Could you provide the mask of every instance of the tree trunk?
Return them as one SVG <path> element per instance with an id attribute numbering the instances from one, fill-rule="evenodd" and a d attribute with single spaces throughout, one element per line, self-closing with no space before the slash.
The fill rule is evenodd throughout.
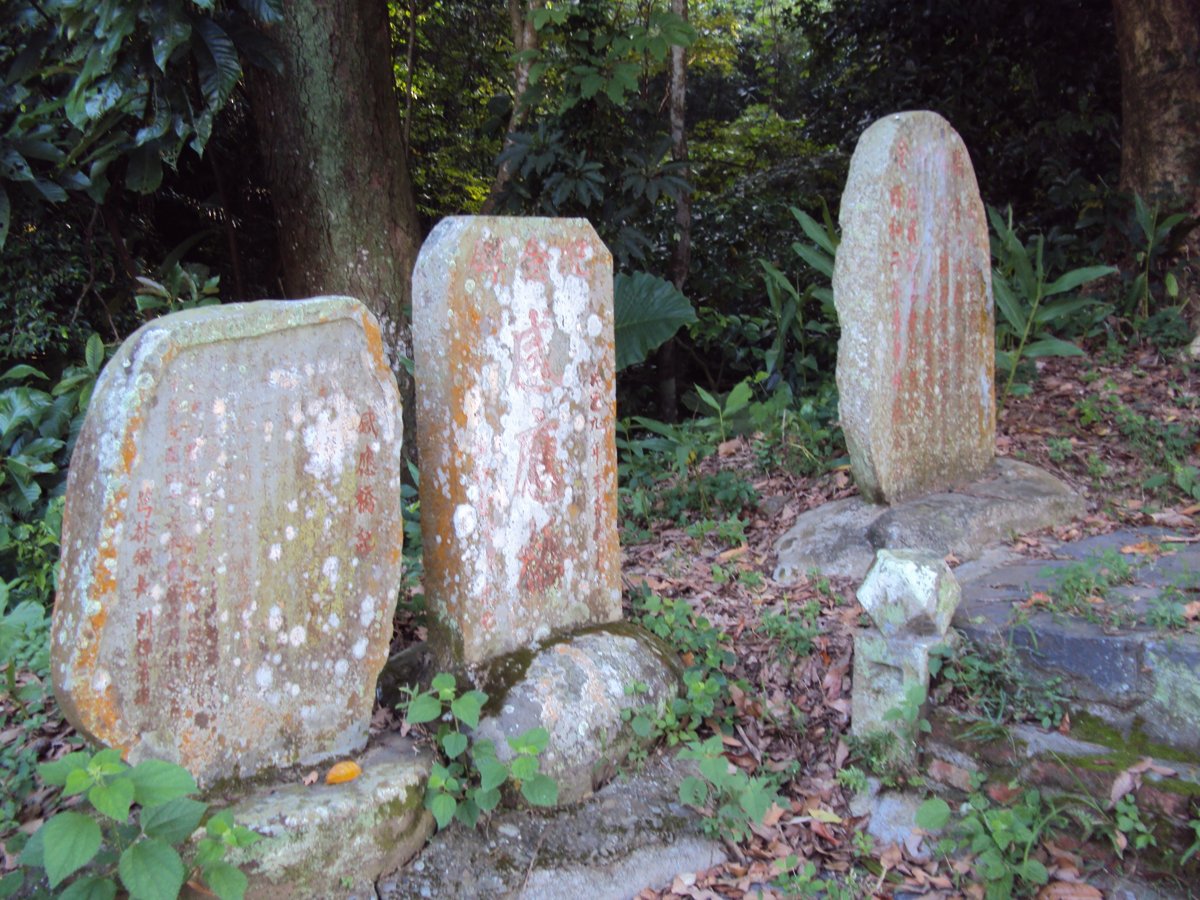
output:
<path id="1" fill-rule="evenodd" d="M 251 72 L 250 88 L 278 226 L 284 291 L 294 298 L 325 294 L 346 294 L 360 299 L 379 318 L 390 360 L 400 382 L 405 404 L 406 433 L 410 435 L 411 381 L 397 361 L 410 353 L 408 312 L 411 302 L 411 273 L 421 239 L 415 203 L 402 146 L 400 107 L 394 82 L 387 7 L 379 0 L 293 0 L 284 5 L 284 20 L 271 31 L 284 62 L 283 74 Z"/>
<path id="2" fill-rule="evenodd" d="M 690 180 L 690 173 L 686 166 L 688 155 L 686 135 L 686 48 L 673 44 L 671 52 L 669 111 L 673 161 L 684 163 L 683 177 Z M 691 245 L 691 195 L 686 191 L 681 193 L 676 205 L 675 226 L 675 241 L 670 264 L 670 276 L 676 288 L 682 292 L 690 269 Z M 677 400 L 677 363 L 674 337 L 658 351 L 657 364 L 659 378 L 658 391 L 660 414 L 666 422 L 674 422 L 678 419 Z M 672 0 L 672 11 L 686 22 L 688 18 L 688 0 Z"/>
<path id="3" fill-rule="evenodd" d="M 1193 216 L 1200 216 L 1200 52 L 1200 7 L 1195 0 L 1113 0 L 1122 96 L 1122 144 L 1120 188 L 1141 194 L 1147 201 L 1183 201 Z M 1192 321 L 1200 325 L 1200 229 L 1193 228 L 1183 249 L 1184 278 L 1180 279 L 1181 298 L 1190 298 Z"/>
<path id="4" fill-rule="evenodd" d="M 533 11 L 544 7 L 546 0 L 506 0 L 512 27 L 514 54 L 538 49 L 538 34 L 533 21 Z M 527 58 L 516 58 L 513 65 L 514 85 L 513 108 L 507 128 L 504 143 L 505 150 L 509 146 L 512 134 L 518 130 L 524 121 L 528 111 L 524 101 L 529 82 L 532 61 Z M 488 197 L 480 210 L 482 214 L 494 213 L 502 191 L 512 176 L 512 168 L 506 160 L 499 167 Z"/>

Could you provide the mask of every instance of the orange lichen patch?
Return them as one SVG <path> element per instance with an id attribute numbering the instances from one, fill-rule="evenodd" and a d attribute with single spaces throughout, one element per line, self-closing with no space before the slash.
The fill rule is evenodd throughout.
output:
<path id="1" fill-rule="evenodd" d="M 387 363 L 380 329 L 373 316 L 369 315 L 364 309 L 360 317 L 369 352 L 376 365 L 382 369 L 390 369 Z"/>
<path id="2" fill-rule="evenodd" d="M 349 760 L 345 760 L 337 763 L 330 768 L 325 777 L 325 782 L 331 785 L 345 783 L 358 778 L 362 771 L 360 766 L 356 763 Z"/>
<path id="3" fill-rule="evenodd" d="M 121 749 L 123 756 L 127 749 L 127 741 L 120 737 L 118 725 L 120 720 L 114 699 L 114 688 L 110 685 L 100 692 L 92 690 L 89 683 L 87 688 L 79 692 L 76 707 L 86 731 L 108 746 Z M 86 673 L 76 671 L 77 678 Z"/>
<path id="4" fill-rule="evenodd" d="M 126 473 L 130 472 L 137 455 L 137 447 L 133 435 L 141 430 L 142 422 L 142 416 L 132 416 L 129 421 L 121 447 L 122 462 Z"/>

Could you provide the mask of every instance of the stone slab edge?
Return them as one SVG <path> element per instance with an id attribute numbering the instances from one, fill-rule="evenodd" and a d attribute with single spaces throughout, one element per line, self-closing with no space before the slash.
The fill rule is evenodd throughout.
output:
<path id="1" fill-rule="evenodd" d="M 316 900 L 365 891 L 367 896 L 375 896 L 374 882 L 382 875 L 396 870 L 420 851 L 433 831 L 433 819 L 422 804 L 433 758 L 429 750 L 417 749 L 410 740 L 389 734 L 361 758 L 362 774 L 355 780 L 337 785 L 268 785 L 230 807 L 236 823 L 264 835 L 262 840 L 247 848 L 230 852 L 228 860 L 243 869 L 250 879 L 246 896 L 262 900 Z"/>
<path id="2" fill-rule="evenodd" d="M 874 560 L 876 549 L 896 549 L 881 538 L 889 529 L 875 527 L 884 519 L 897 524 L 927 508 L 935 511 L 940 498 L 949 503 L 978 502 L 979 510 L 971 515 L 975 522 L 940 534 L 935 546 L 905 545 L 909 549 L 925 549 L 943 555 L 954 553 L 962 562 L 977 557 L 992 543 L 1007 540 L 1011 535 L 1004 530 L 1011 524 L 1006 518 L 1001 524 L 1005 528 L 986 528 L 981 523 L 998 505 L 1015 516 L 1027 517 L 1011 530 L 1027 532 L 1063 523 L 1085 512 L 1084 500 L 1059 481 L 1061 491 L 1038 517 L 1032 517 L 1028 500 L 1015 493 L 1010 497 L 988 489 L 1000 480 L 1018 484 L 1024 477 L 1056 480 L 1046 472 L 1024 463 L 1002 458 L 995 461 L 985 476 L 953 493 L 930 494 L 890 506 L 873 505 L 859 496 L 837 501 L 804 512 L 775 545 L 777 560 L 772 578 L 779 584 L 794 584 L 813 569 L 826 576 L 862 579 Z"/>

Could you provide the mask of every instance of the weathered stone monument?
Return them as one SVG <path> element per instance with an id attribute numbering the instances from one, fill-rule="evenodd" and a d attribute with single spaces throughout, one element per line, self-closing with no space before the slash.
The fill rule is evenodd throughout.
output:
<path id="1" fill-rule="evenodd" d="M 466 668 L 499 702 L 498 711 L 481 722 L 478 734 L 493 740 L 502 761 L 512 754 L 505 739 L 540 726 L 551 735 L 541 770 L 559 783 L 559 803 L 578 801 L 604 780 L 633 743 L 621 709 L 646 704 L 663 705 L 679 687 L 671 652 L 645 631 L 620 621 L 620 561 L 616 515 L 615 394 L 611 256 L 586 220 L 456 216 L 437 225 L 421 250 L 414 273 L 413 329 L 426 595 L 432 615 L 429 643 L 441 668 Z M 647 686 L 646 694 L 629 697 L 624 688 L 635 681 Z"/>
<path id="2" fill-rule="evenodd" d="M 424 244 L 414 272 L 413 328 L 426 593 L 432 610 L 431 637 L 441 657 L 474 665 L 584 625 L 612 622 L 620 618 L 620 580 L 616 514 L 615 401 L 611 256 L 586 220 L 455 217 L 440 222 Z"/>
<path id="3" fill-rule="evenodd" d="M 954 486 L 983 474 L 993 459 L 995 427 L 993 306 L 990 285 L 990 254 L 985 213 L 967 151 L 956 131 L 938 114 L 922 111 L 890 115 L 874 123 L 861 137 L 852 159 L 840 211 L 842 234 L 834 271 L 834 295 L 841 326 L 837 368 L 841 418 L 855 479 L 863 495 L 873 502 L 890 503 Z"/>
<path id="4" fill-rule="evenodd" d="M 95 741 L 123 750 L 131 762 L 150 757 L 178 762 L 203 784 L 356 751 L 366 743 L 376 677 L 386 657 L 401 569 L 400 402 L 373 317 L 356 300 L 326 298 L 308 301 L 241 304 L 179 312 L 147 324 L 125 342 L 99 378 L 69 471 L 62 543 L 62 580 L 54 615 L 52 667 L 57 696 L 68 721 Z"/>
<path id="5" fill-rule="evenodd" d="M 840 416 L 860 497 L 838 501 L 804 513 L 777 544 L 776 581 L 787 583 L 815 569 L 827 575 L 863 577 L 879 549 L 904 547 L 973 559 L 989 544 L 1065 521 L 1083 512 L 1083 501 L 1051 475 L 1015 460 L 995 459 L 994 324 L 986 219 L 968 154 L 960 138 L 945 120 L 933 112 L 905 112 L 881 118 L 863 134 L 853 156 L 840 210 L 842 237 L 836 256 L 833 288 L 841 331 L 837 368 Z"/>

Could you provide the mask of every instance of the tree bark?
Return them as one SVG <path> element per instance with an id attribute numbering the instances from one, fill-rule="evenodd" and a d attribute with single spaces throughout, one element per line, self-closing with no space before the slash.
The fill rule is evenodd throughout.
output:
<path id="1" fill-rule="evenodd" d="M 1122 144 L 1120 185 L 1123 190 L 1140 193 L 1146 201 L 1182 201 L 1193 216 L 1200 216 L 1200 51 L 1200 7 L 1195 0 L 1113 0 L 1122 96 Z M 1193 228 L 1183 248 L 1184 277 L 1181 281 L 1182 296 L 1190 298 L 1193 323 L 1200 324 L 1200 229 Z"/>
<path id="2" fill-rule="evenodd" d="M 412 407 L 411 381 L 397 361 L 410 353 L 408 314 L 411 303 L 411 274 L 421 239 L 413 191 L 402 149 L 403 131 L 393 73 L 387 6 L 380 0 L 292 0 L 284 6 L 284 20 L 271 31 L 284 62 L 283 74 L 253 72 L 249 82 L 273 203 L 278 221 L 284 290 L 290 298 L 327 294 L 346 294 L 360 299 L 379 319 L 388 353 L 405 398 L 406 433 Z"/>
<path id="3" fill-rule="evenodd" d="M 533 21 L 533 12 L 545 6 L 545 0 L 506 0 L 512 28 L 514 55 L 538 48 L 538 34 Z M 530 59 L 515 58 L 513 65 L 514 85 L 513 108 L 505 134 L 504 149 L 510 145 L 512 134 L 522 126 L 528 111 L 524 103 L 532 64 Z M 512 168 L 506 160 L 499 167 L 488 196 L 481 209 L 481 214 L 491 214 L 496 208 L 502 191 L 512 176 Z"/>
<path id="4" fill-rule="evenodd" d="M 690 172 L 687 167 L 688 155 L 686 132 L 686 48 L 673 44 L 671 51 L 669 109 L 672 156 L 674 161 L 684 163 L 683 178 L 690 180 Z M 691 253 L 691 195 L 684 190 L 677 201 L 675 216 L 675 242 L 670 263 L 670 276 L 676 288 L 682 292 L 689 273 Z M 660 414 L 666 422 L 674 422 L 678 419 L 677 398 L 677 365 L 674 337 L 658 351 L 657 364 L 659 378 L 658 391 Z M 684 20 L 688 21 L 688 0 L 672 0 L 672 11 Z"/>

